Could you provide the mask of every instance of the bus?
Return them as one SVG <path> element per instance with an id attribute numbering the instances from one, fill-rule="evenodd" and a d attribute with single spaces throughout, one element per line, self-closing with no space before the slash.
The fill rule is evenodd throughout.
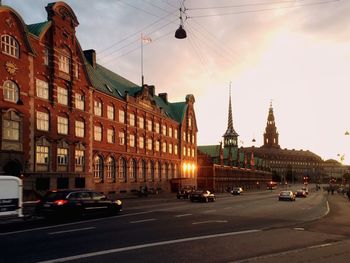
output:
<path id="1" fill-rule="evenodd" d="M 12 176 L 6 176 L 0 175 L 0 218 L 17 217 L 23 217 L 22 210 L 22 181 L 20 178 Z"/>
<path id="2" fill-rule="evenodd" d="M 277 182 L 271 181 L 267 183 L 267 190 L 272 190 L 277 189 Z"/>

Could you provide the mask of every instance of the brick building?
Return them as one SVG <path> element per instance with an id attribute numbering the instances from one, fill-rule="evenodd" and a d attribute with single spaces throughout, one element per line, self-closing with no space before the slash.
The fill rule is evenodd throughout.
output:
<path id="1" fill-rule="evenodd" d="M 80 188 L 91 188 L 106 193 L 122 193 L 135 191 L 146 185 L 150 188 L 160 188 L 165 191 L 175 190 L 180 184 L 196 185 L 197 151 L 196 152 L 197 130 L 193 95 L 187 95 L 184 102 L 170 103 L 166 93 L 155 94 L 155 87 L 150 85 L 139 86 L 96 63 L 96 54 L 94 50 L 83 51 L 75 35 L 76 29 L 79 24 L 76 16 L 71 8 L 64 2 L 50 3 L 46 8 L 48 19 L 41 23 L 26 25 L 20 15 L 9 6 L 0 6 L 0 28 L 1 42 L 0 65 L 0 107 L 1 111 L 0 150 L 0 174 L 8 174 L 23 177 L 25 198 L 32 198 L 34 192 L 43 192 L 49 189 Z"/>

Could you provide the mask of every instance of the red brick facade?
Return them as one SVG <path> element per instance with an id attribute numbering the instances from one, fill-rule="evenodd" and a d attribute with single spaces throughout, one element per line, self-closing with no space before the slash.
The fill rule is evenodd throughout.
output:
<path id="1" fill-rule="evenodd" d="M 126 193 L 135 191 L 146 184 L 148 188 L 160 188 L 165 191 L 174 190 L 182 184 L 196 185 L 197 154 L 196 145 L 197 128 L 193 105 L 194 97 L 188 94 L 184 103 L 169 103 L 166 94 L 155 95 L 153 85 L 140 87 L 96 64 L 94 51 L 83 52 L 75 35 L 75 30 L 79 23 L 73 11 L 69 6 L 62 2 L 47 5 L 48 21 L 32 25 L 26 25 L 18 13 L 9 7 L 0 6 L 0 32 L 1 38 L 0 69 L 0 107 L 1 111 L 0 150 L 0 174 L 11 174 L 23 177 L 26 198 L 33 198 L 33 193 L 58 188 L 91 188 L 106 193 Z M 112 77 L 113 81 L 103 77 L 97 83 L 95 77 L 102 73 Z M 127 87 L 119 88 L 119 81 Z M 120 112 L 124 112 L 124 121 L 120 117 Z"/>

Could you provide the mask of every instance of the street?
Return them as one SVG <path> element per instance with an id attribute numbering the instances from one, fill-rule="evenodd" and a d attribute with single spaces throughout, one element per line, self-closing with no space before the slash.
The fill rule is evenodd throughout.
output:
<path id="1" fill-rule="evenodd" d="M 125 200 L 124 212 L 116 216 L 101 218 L 92 218 L 84 221 L 68 222 L 59 225 L 40 220 L 6 229 L 5 225 L 1 225 L 0 241 L 2 262 L 153 262 L 243 262 L 256 261 L 258 256 L 260 262 L 273 262 L 284 257 L 289 258 L 293 250 L 298 256 L 293 262 L 297 262 L 300 255 L 316 249 L 329 249 L 334 248 L 333 244 L 345 245 L 336 241 L 344 241 L 350 233 L 350 229 L 343 218 L 349 217 L 349 202 L 343 197 L 338 195 L 330 196 L 321 191 L 312 191 L 307 198 L 299 198 L 294 202 L 279 202 L 277 198 L 278 190 L 246 193 L 240 196 L 232 196 L 228 194 L 220 194 L 214 203 L 192 203 L 188 200 L 177 200 L 175 196 L 157 202 L 156 198 L 147 200 Z M 343 211 L 339 205 L 347 205 L 347 210 Z"/>

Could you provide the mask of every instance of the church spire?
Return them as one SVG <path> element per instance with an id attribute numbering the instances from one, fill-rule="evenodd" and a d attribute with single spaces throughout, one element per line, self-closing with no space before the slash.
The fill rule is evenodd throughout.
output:
<path id="1" fill-rule="evenodd" d="M 228 119 L 228 124 L 227 129 L 224 135 L 223 134 L 224 142 L 224 147 L 236 147 L 238 146 L 237 139 L 239 135 L 236 132 L 233 127 L 232 107 L 231 98 L 231 83 L 230 81 L 229 96 L 229 100 Z"/>
<path id="2" fill-rule="evenodd" d="M 270 105 L 269 112 L 267 120 L 267 124 L 265 129 L 264 138 L 264 143 L 263 147 L 266 148 L 280 148 L 278 141 L 279 133 L 278 135 L 277 129 L 275 123 L 275 119 L 273 111 L 272 102 L 271 100 Z"/>

